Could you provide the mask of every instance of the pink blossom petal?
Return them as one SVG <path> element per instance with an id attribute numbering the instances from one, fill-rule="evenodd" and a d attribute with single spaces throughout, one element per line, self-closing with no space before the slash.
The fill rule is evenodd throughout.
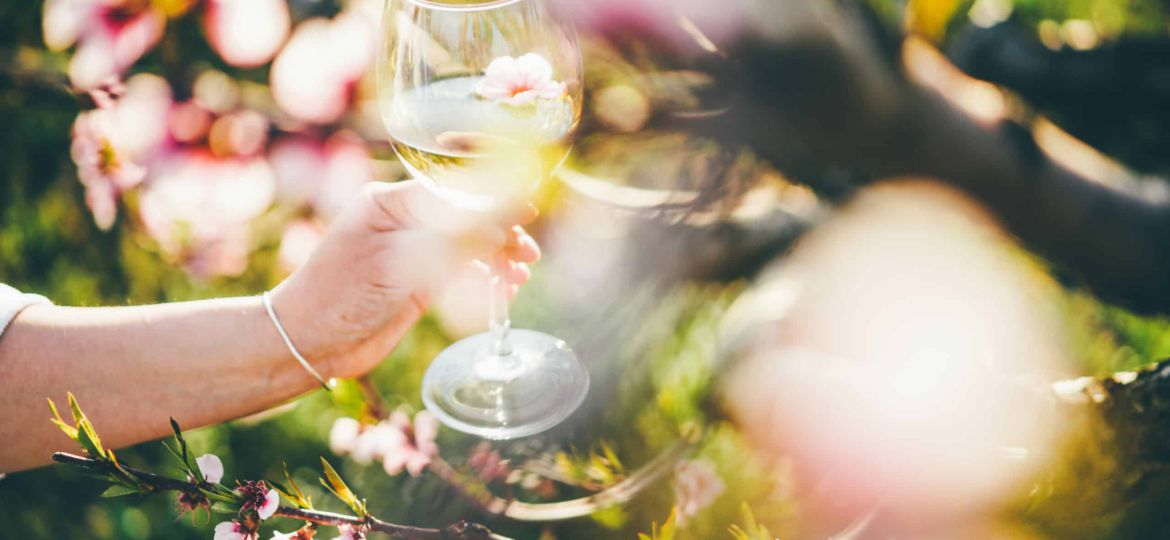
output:
<path id="1" fill-rule="evenodd" d="M 117 196 L 111 184 L 106 182 L 93 182 L 87 184 L 85 191 L 85 201 L 93 216 L 96 225 L 103 231 L 108 231 L 114 223 L 117 213 Z"/>
<path id="2" fill-rule="evenodd" d="M 415 444 L 421 454 L 428 457 L 437 454 L 438 448 L 435 442 L 439 428 L 439 424 L 433 415 L 426 411 L 422 411 L 415 415 L 414 422 L 414 430 Z"/>
<path id="3" fill-rule="evenodd" d="M 78 47 L 71 59 L 68 70 L 70 81 L 74 87 L 84 90 L 97 87 L 103 82 L 118 74 L 118 68 L 111 50 L 112 45 L 108 38 L 103 36 L 84 40 Z"/>
<path id="4" fill-rule="evenodd" d="M 221 460 L 215 454 L 206 454 L 196 458 L 196 463 L 205 480 L 210 483 L 218 483 L 222 480 L 224 473 L 224 467 Z"/>
<path id="5" fill-rule="evenodd" d="M 214 540 L 249 540 L 251 535 L 247 533 L 239 523 L 234 521 L 220 522 L 215 528 Z"/>
<path id="6" fill-rule="evenodd" d="M 549 61 L 539 54 L 533 53 L 528 53 L 517 58 L 515 62 L 516 70 L 521 74 L 530 82 L 542 82 L 551 80 L 553 72 L 553 68 Z"/>
<path id="7" fill-rule="evenodd" d="M 64 50 L 75 43 L 85 28 L 85 24 L 95 16 L 98 5 L 90 0 L 47 0 L 44 5 L 42 24 L 45 43 L 50 50 L 59 51 Z"/>
<path id="8" fill-rule="evenodd" d="M 476 89 L 477 95 L 490 100 L 500 100 L 511 96 L 512 94 L 511 90 L 506 86 L 492 84 L 485 80 L 481 80 Z"/>
<path id="9" fill-rule="evenodd" d="M 277 195 L 283 202 L 293 205 L 309 204 L 321 189 L 320 185 L 324 176 L 325 160 L 324 151 L 320 143 L 306 137 L 286 137 L 278 140 L 269 148 L 269 160 L 277 177 Z"/>
<path id="10" fill-rule="evenodd" d="M 162 12 L 154 8 L 146 8 L 136 15 L 127 20 L 115 22 L 105 22 L 110 34 L 111 48 L 117 71 L 121 72 L 132 65 L 156 44 L 164 32 L 166 18 Z"/>
<path id="11" fill-rule="evenodd" d="M 411 476 L 415 477 L 419 476 L 422 472 L 431 462 L 431 458 L 423 454 L 416 452 L 407 455 L 406 460 L 405 467 L 407 471 Z"/>
<path id="12" fill-rule="evenodd" d="M 363 186 L 374 179 L 370 153 L 362 139 L 351 133 L 342 131 L 333 135 L 325 144 L 325 166 L 323 183 L 314 203 L 315 210 L 326 220 L 332 220 L 357 198 Z"/>
<path id="13" fill-rule="evenodd" d="M 383 423 L 366 429 L 359 438 L 352 453 L 355 461 L 366 465 L 375 459 L 379 459 L 391 453 L 396 452 L 406 444 L 406 437 L 401 431 Z"/>
<path id="14" fill-rule="evenodd" d="M 411 421 L 406 412 L 401 409 L 396 409 L 391 415 L 387 421 L 388 424 L 399 430 L 405 430 L 411 427 Z"/>
<path id="15" fill-rule="evenodd" d="M 266 520 L 270 518 L 275 514 L 279 507 L 280 501 L 279 493 L 275 489 L 271 489 L 266 492 L 263 504 L 257 510 L 258 515 L 261 520 Z"/>
<path id="16" fill-rule="evenodd" d="M 213 47 L 228 64 L 246 68 L 259 66 L 271 60 L 287 37 L 290 29 L 291 18 L 286 0 L 208 0 L 203 26 Z"/>
<path id="17" fill-rule="evenodd" d="M 126 81 L 124 95 L 112 106 L 110 120 L 111 142 L 119 151 L 135 162 L 147 163 L 165 140 L 167 133 L 167 119 L 173 103 L 171 88 L 165 79 L 156 75 L 146 74 L 137 74 Z M 121 185 L 122 190 L 133 186 Z"/>
<path id="18" fill-rule="evenodd" d="M 343 455 L 352 451 L 356 445 L 360 431 L 360 424 L 356 419 L 345 417 L 336 419 L 330 431 L 329 438 L 329 443 L 331 450 L 334 454 Z M 285 242 L 282 240 L 282 253 L 283 251 Z"/>
<path id="19" fill-rule="evenodd" d="M 391 476 L 396 476 L 402 472 L 411 455 L 403 448 L 398 451 L 390 452 L 383 457 L 383 467 L 386 473 Z"/>
<path id="20" fill-rule="evenodd" d="M 322 124 L 334 122 L 343 114 L 349 103 L 354 84 L 364 73 L 372 57 L 374 30 L 344 13 L 333 21 L 317 18 L 307 20 L 297 27 L 288 43 L 274 61 L 271 72 L 271 88 L 275 99 L 280 107 L 293 117 L 303 121 Z"/>
<path id="21" fill-rule="evenodd" d="M 501 101 L 506 104 L 512 106 L 524 106 L 534 104 L 539 97 L 539 93 L 534 90 L 528 90 L 516 94 Z"/>

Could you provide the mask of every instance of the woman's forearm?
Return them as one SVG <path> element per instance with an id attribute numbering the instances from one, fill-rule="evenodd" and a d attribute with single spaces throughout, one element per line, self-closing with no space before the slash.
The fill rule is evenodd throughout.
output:
<path id="1" fill-rule="evenodd" d="M 47 396 L 62 404 L 69 390 L 81 401 L 108 446 L 118 448 L 169 434 L 168 417 L 174 416 L 184 427 L 191 428 L 217 423 L 260 411 L 314 388 L 315 380 L 295 362 L 269 319 L 259 298 L 250 297 L 134 307 L 86 308 L 32 306 L 19 315 L 0 339 L 0 425 L 0 471 L 8 472 L 46 464 L 52 451 L 71 449 L 71 443 L 48 421 Z"/>

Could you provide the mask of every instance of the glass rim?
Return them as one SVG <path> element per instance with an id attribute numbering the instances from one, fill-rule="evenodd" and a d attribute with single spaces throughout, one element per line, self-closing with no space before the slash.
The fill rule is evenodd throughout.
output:
<path id="1" fill-rule="evenodd" d="M 412 4 L 429 9 L 445 11 L 468 12 L 488 10 L 497 8 L 521 2 L 525 0 L 484 0 L 474 3 L 450 3 L 445 0 L 405 0 L 406 3 Z"/>

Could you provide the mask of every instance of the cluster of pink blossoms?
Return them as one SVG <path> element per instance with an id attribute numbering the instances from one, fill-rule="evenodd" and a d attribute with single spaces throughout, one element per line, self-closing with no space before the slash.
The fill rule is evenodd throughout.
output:
<path id="1" fill-rule="evenodd" d="M 372 177 L 370 157 L 363 140 L 343 127 L 359 98 L 358 82 L 369 69 L 375 45 L 380 6 L 376 0 L 350 0 L 334 19 L 313 18 L 293 25 L 287 0 L 222 0 L 159 2 L 144 0 L 47 0 L 43 18 L 45 41 L 51 50 L 73 50 L 69 75 L 75 87 L 92 95 L 98 108 L 82 112 L 74 123 L 72 153 L 88 205 L 99 228 L 109 229 L 116 223 L 120 208 L 133 210 L 126 222 L 152 239 L 165 259 L 203 278 L 237 275 L 246 270 L 251 252 L 270 239 L 254 237 L 256 219 L 276 207 L 292 219 L 281 239 L 280 264 L 287 272 L 302 264 L 320 238 L 325 225 Z M 238 82 L 228 74 L 209 69 L 197 75 L 191 89 L 176 89 L 164 78 L 140 73 L 122 81 L 122 75 L 163 38 L 168 18 L 200 16 L 208 42 L 230 67 L 253 68 L 271 63 L 268 91 L 257 97 L 257 87 Z M 134 204 L 119 204 L 132 192 Z M 175 94 L 192 97 L 176 101 Z"/>
<path id="2" fill-rule="evenodd" d="M 413 476 L 418 476 L 438 454 L 438 447 L 435 441 L 438 431 L 438 422 L 429 412 L 422 411 L 414 415 L 413 424 L 407 413 L 400 409 L 391 414 L 389 418 L 375 425 L 364 426 L 352 418 L 339 418 L 332 427 L 329 438 L 331 450 L 338 455 L 349 455 L 358 463 L 369 464 L 379 460 L 387 474 L 396 476 L 405 470 Z"/>
<path id="3" fill-rule="evenodd" d="M 263 481 L 242 482 L 235 491 L 244 499 L 240 515 L 255 515 L 261 522 L 275 516 L 280 504 L 280 496 L 276 490 L 268 487 Z M 214 540 L 259 540 L 258 522 L 248 519 L 237 519 L 218 523 L 214 529 Z M 222 481 L 224 473 L 222 461 L 215 455 L 207 454 L 196 458 L 196 464 L 205 481 L 211 483 L 218 483 Z M 315 531 L 312 527 L 307 526 L 288 533 L 273 531 L 272 540 L 307 540 L 314 537 Z M 339 528 L 339 535 L 332 540 L 365 540 L 365 533 L 359 528 L 343 525 Z"/>

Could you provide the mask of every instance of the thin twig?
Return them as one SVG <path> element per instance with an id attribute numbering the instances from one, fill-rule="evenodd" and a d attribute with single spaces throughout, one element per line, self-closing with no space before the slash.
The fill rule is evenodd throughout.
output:
<path id="1" fill-rule="evenodd" d="M 510 538 L 495 534 L 483 525 L 461 521 L 442 529 L 412 527 L 383 521 L 371 516 L 364 519 L 353 516 L 285 506 L 280 506 L 274 515 L 327 526 L 348 525 L 358 527 L 366 527 L 371 531 L 409 540 L 511 540 Z M 197 484 L 163 476 L 123 465 L 121 469 L 133 475 L 155 492 L 163 492 L 172 491 L 195 494 L 201 493 Z M 91 470 L 109 472 L 113 469 L 109 463 L 63 452 L 53 453 L 52 459 L 57 462 Z"/>

